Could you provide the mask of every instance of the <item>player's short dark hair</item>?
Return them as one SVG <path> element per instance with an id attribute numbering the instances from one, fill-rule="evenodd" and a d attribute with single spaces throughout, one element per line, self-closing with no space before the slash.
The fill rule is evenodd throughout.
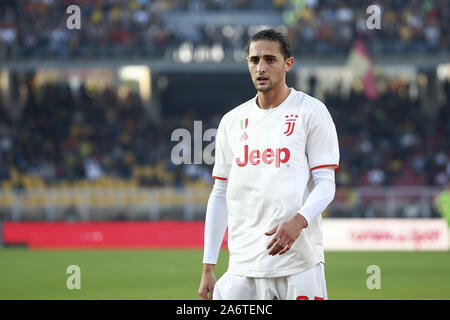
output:
<path id="1" fill-rule="evenodd" d="M 253 35 L 249 40 L 246 46 L 246 50 L 247 56 L 249 53 L 249 49 L 251 42 L 259 41 L 260 40 L 264 40 L 278 42 L 280 46 L 280 50 L 284 57 L 284 59 L 291 57 L 291 48 L 290 43 L 288 39 L 284 34 L 273 29 L 266 29 L 258 32 Z"/>

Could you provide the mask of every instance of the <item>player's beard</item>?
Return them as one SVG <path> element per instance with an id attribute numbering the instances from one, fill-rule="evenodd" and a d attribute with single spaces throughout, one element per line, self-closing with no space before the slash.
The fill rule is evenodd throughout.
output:
<path id="1" fill-rule="evenodd" d="M 258 83 L 257 77 L 254 81 L 254 83 L 255 89 L 259 92 L 261 92 L 265 93 L 270 91 L 273 89 L 274 85 L 270 79 L 266 80 L 268 84 L 260 85 Z"/>
<path id="2" fill-rule="evenodd" d="M 269 92 L 279 84 L 279 82 L 275 83 L 271 81 L 273 80 L 270 78 L 268 78 L 267 82 L 269 83 L 262 85 L 258 85 L 258 81 L 257 78 L 255 78 L 254 83 L 255 89 L 259 92 L 265 93 Z"/>

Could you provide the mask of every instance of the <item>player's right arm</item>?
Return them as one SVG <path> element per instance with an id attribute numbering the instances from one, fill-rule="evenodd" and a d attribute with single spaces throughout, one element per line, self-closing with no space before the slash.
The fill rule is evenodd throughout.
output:
<path id="1" fill-rule="evenodd" d="M 222 242 L 226 231 L 228 220 L 226 202 L 227 180 L 216 179 L 214 186 L 209 198 L 206 213 L 204 237 L 204 245 L 203 268 L 200 286 L 198 292 L 201 299 L 206 300 L 211 300 L 213 296 L 213 293 L 216 280 L 214 272 L 214 269 L 218 259 Z"/>
<path id="2" fill-rule="evenodd" d="M 204 238 L 204 247 L 203 268 L 201 281 L 198 293 L 202 300 L 212 299 L 216 279 L 214 273 L 214 269 L 217 262 L 221 246 L 226 230 L 228 223 L 228 216 L 226 200 L 227 181 L 231 165 L 232 154 L 228 143 L 226 130 L 224 116 L 220 123 L 217 131 L 215 147 L 215 162 L 212 174 L 215 179 L 214 186 L 209 198 L 206 212 Z"/>

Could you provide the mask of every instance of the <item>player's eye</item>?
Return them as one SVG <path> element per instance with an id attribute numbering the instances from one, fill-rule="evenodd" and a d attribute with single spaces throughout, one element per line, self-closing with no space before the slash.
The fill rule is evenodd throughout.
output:
<path id="1" fill-rule="evenodd" d="M 250 62 L 254 64 L 257 64 L 259 62 L 259 58 L 255 57 L 251 57 L 253 58 L 250 58 Z"/>

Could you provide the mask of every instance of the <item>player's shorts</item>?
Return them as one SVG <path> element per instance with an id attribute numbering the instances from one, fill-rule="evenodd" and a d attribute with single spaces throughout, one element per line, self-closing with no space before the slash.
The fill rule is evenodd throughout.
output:
<path id="1" fill-rule="evenodd" d="M 268 278 L 251 278 L 249 277 L 230 275 L 227 271 L 216 283 L 213 294 L 213 300 L 322 300 L 327 299 L 326 283 L 323 263 L 319 263 L 313 267 L 303 272 L 296 274 L 282 277 Z"/>

